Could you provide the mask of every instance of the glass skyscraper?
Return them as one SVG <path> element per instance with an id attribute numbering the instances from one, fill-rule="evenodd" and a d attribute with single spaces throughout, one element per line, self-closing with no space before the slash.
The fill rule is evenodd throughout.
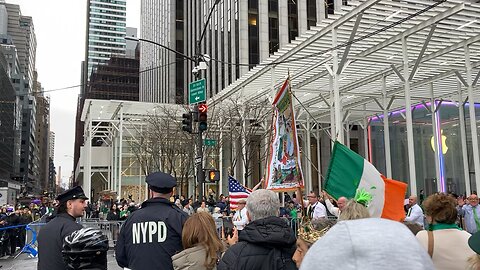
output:
<path id="1" fill-rule="evenodd" d="M 111 55 L 125 55 L 126 45 L 125 37 L 126 33 L 126 1 L 110 0 L 89 0 L 87 10 L 87 29 L 86 46 L 85 61 L 87 73 L 85 75 L 88 81 L 94 66 L 105 63 L 109 60 Z"/>

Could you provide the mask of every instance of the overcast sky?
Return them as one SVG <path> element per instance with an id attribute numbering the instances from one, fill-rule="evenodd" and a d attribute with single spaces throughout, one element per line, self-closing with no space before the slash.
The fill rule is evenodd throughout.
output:
<path id="1" fill-rule="evenodd" d="M 81 63 L 85 56 L 86 10 L 87 0 L 6 0 L 5 2 L 19 5 L 23 16 L 32 16 L 37 40 L 36 67 L 39 79 L 45 91 L 80 85 Z M 73 166 L 74 139 L 75 129 L 75 119 L 79 86 L 75 88 L 60 90 L 47 93 L 51 98 L 51 131 L 56 133 L 55 148 L 55 164 L 58 174 L 58 166 L 61 166 L 62 179 L 68 179 L 72 172 Z M 139 29 L 140 23 L 140 0 L 127 0 L 127 26 Z"/>

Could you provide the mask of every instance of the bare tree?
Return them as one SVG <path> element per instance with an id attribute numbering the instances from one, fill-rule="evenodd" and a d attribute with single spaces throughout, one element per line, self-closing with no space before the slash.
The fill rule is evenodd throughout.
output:
<path id="1" fill-rule="evenodd" d="M 179 180 L 182 189 L 194 173 L 194 166 L 195 148 L 192 147 L 194 140 L 192 135 L 182 131 L 181 124 L 178 116 L 187 110 L 180 107 L 176 107 L 163 105 L 159 105 L 152 114 L 147 116 L 145 128 L 140 133 L 137 129 L 137 140 L 130 140 L 130 147 L 136 158 L 140 164 L 145 175 L 155 171 L 161 171 L 171 174 Z"/>
<path id="2" fill-rule="evenodd" d="M 263 164 L 266 157 L 268 148 L 265 144 L 268 140 L 263 139 L 269 136 L 269 132 L 270 128 L 268 122 L 271 116 L 271 106 L 267 100 L 261 100 L 245 103 L 238 97 L 232 97 L 210 109 L 209 114 L 209 131 L 205 134 L 209 138 L 213 138 L 219 143 L 214 147 L 207 147 L 205 150 L 206 156 L 214 155 L 218 156 L 219 149 L 228 145 L 232 146 L 231 160 L 232 174 L 237 166 L 242 166 L 243 170 L 243 176 L 245 181 L 251 176 L 254 170 L 254 165 L 251 161 L 257 159 Z M 222 136 L 219 135 L 223 132 Z"/>

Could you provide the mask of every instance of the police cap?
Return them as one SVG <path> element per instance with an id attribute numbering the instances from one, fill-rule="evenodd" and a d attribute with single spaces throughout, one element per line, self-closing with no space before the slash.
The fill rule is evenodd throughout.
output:
<path id="1" fill-rule="evenodd" d="M 57 196 L 56 199 L 57 200 L 61 203 L 67 202 L 68 200 L 81 199 L 88 200 L 83 190 L 80 186 L 76 186 L 72 188 Z"/>
<path id="2" fill-rule="evenodd" d="M 149 174 L 146 178 L 146 182 L 149 186 L 149 187 L 152 191 L 165 194 L 171 192 L 173 188 L 177 185 L 176 180 L 176 179 L 169 174 L 161 172 L 156 172 Z"/>

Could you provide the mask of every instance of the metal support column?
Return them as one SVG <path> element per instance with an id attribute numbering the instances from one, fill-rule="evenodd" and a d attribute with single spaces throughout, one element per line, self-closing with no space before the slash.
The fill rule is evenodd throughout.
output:
<path id="1" fill-rule="evenodd" d="M 346 133 L 346 145 L 349 149 L 351 145 L 350 144 L 350 130 L 351 132 L 350 123 L 349 125 L 348 120 L 345 126 L 347 128 L 345 129 Z"/>
<path id="2" fill-rule="evenodd" d="M 364 150 L 364 158 L 367 160 L 369 160 L 369 153 L 368 134 L 368 127 L 369 125 L 368 120 L 366 114 L 366 106 L 364 103 L 363 108 L 363 112 L 364 110 L 363 117 L 363 132 Z"/>
<path id="3" fill-rule="evenodd" d="M 115 138 L 114 136 L 115 132 L 112 128 L 111 140 L 110 145 L 110 156 L 109 173 L 109 177 L 108 190 L 112 190 L 113 185 L 114 173 L 114 150 L 115 152 L 114 143 Z M 111 122 L 110 125 L 113 125 Z"/>
<path id="4" fill-rule="evenodd" d="M 333 62 L 333 88 L 335 105 L 334 110 L 335 108 L 335 122 L 336 138 L 340 143 L 344 143 L 344 137 L 342 119 L 342 106 L 340 98 L 339 81 L 338 66 L 338 50 L 332 50 Z M 335 27 L 332 31 L 332 46 L 335 48 L 337 45 L 337 30 Z"/>
<path id="5" fill-rule="evenodd" d="M 117 192 L 117 182 L 118 176 L 117 178 L 118 166 L 118 162 L 117 164 L 118 158 L 118 137 L 115 135 L 113 139 L 114 143 L 113 144 L 113 158 L 112 163 L 113 161 L 112 172 L 112 190 L 115 192 Z"/>
<path id="6" fill-rule="evenodd" d="M 383 105 L 383 113 L 384 135 L 384 146 L 385 154 L 386 174 L 387 178 L 392 178 L 391 156 L 390 138 L 389 129 L 389 112 L 387 95 L 386 88 L 386 76 L 382 77 L 382 83 Z"/>
<path id="7" fill-rule="evenodd" d="M 463 101 L 461 85 L 459 81 L 458 84 L 458 99 L 459 117 L 460 133 L 460 137 L 462 152 L 463 167 L 465 184 L 466 192 L 467 196 L 471 194 L 471 187 L 469 171 L 468 156 L 466 140 L 466 129 L 465 124 L 464 105 Z"/>
<path id="8" fill-rule="evenodd" d="M 436 113 L 437 107 L 435 101 L 433 89 L 433 84 L 432 81 L 429 85 L 430 89 L 430 94 L 431 98 L 430 102 L 431 104 L 430 108 L 431 112 L 433 137 L 434 143 L 433 142 L 435 161 L 435 166 L 437 190 L 438 192 L 442 192 L 441 174 L 440 169 L 440 162 L 439 155 L 442 155 L 439 145 L 439 132 L 437 123 L 438 121 Z"/>
<path id="9" fill-rule="evenodd" d="M 409 78 L 410 78 L 409 70 L 408 57 L 407 42 L 406 38 L 402 38 L 403 65 L 403 69 L 405 100 L 406 115 L 407 137 L 409 175 L 410 190 L 412 195 L 417 195 L 416 173 L 414 151 L 413 125 L 412 116 L 411 103 L 410 82 Z"/>
<path id="10" fill-rule="evenodd" d="M 228 193 L 228 189 L 224 191 L 223 186 L 224 178 L 224 174 L 223 170 L 224 166 L 223 157 L 224 152 L 223 148 L 224 142 L 224 133 L 222 129 L 220 130 L 219 141 L 220 145 L 219 152 L 219 166 L 220 167 L 216 168 L 220 170 L 220 179 L 218 185 L 218 194 L 224 194 Z"/>
<path id="11" fill-rule="evenodd" d="M 322 178 L 321 171 L 321 146 L 320 135 L 321 137 L 320 129 L 320 125 L 319 127 L 317 122 L 316 124 L 317 130 L 316 138 L 317 150 L 317 167 L 318 181 L 319 193 L 322 189 L 322 181 L 321 176 Z"/>
<path id="12" fill-rule="evenodd" d="M 313 190 L 312 175 L 311 153 L 311 135 L 310 131 L 311 127 L 310 123 L 310 119 L 309 115 L 307 115 L 306 128 L 306 134 L 305 132 L 306 137 L 304 146 L 304 150 L 306 154 L 307 159 L 305 163 L 306 167 L 306 175 L 305 177 L 307 181 L 306 182 L 306 190 L 309 191 Z"/>
<path id="13" fill-rule="evenodd" d="M 91 140 L 92 142 L 92 123 L 91 119 L 90 110 L 88 110 L 89 114 L 88 112 L 87 118 L 85 122 L 87 126 L 86 131 L 86 136 L 84 144 L 84 162 L 83 187 L 86 197 L 88 197 L 92 202 L 91 185 L 91 163 L 92 145 Z"/>
<path id="14" fill-rule="evenodd" d="M 477 124 L 475 112 L 473 87 L 472 74 L 472 66 L 470 60 L 470 49 L 468 45 L 465 45 L 464 49 L 465 53 L 466 78 L 467 85 L 467 89 L 469 105 L 469 110 L 470 122 L 473 153 L 474 167 L 476 190 L 480 189 L 480 161 L 478 140 L 477 133 Z"/>
<path id="15" fill-rule="evenodd" d="M 331 76 L 329 76 L 329 80 L 330 100 L 330 121 L 331 133 L 331 137 L 332 141 L 335 141 L 337 137 L 336 135 L 335 120 L 335 110 L 334 105 L 336 105 L 336 103 L 332 100 L 334 100 L 333 81 L 333 77 Z M 333 145 L 332 143 L 332 147 L 333 149 Z"/>
<path id="16" fill-rule="evenodd" d="M 118 160 L 118 193 L 119 199 L 123 198 L 122 195 L 122 162 L 123 152 L 122 154 L 123 146 L 123 105 L 120 109 L 120 113 L 119 132 L 119 141 Z"/>

